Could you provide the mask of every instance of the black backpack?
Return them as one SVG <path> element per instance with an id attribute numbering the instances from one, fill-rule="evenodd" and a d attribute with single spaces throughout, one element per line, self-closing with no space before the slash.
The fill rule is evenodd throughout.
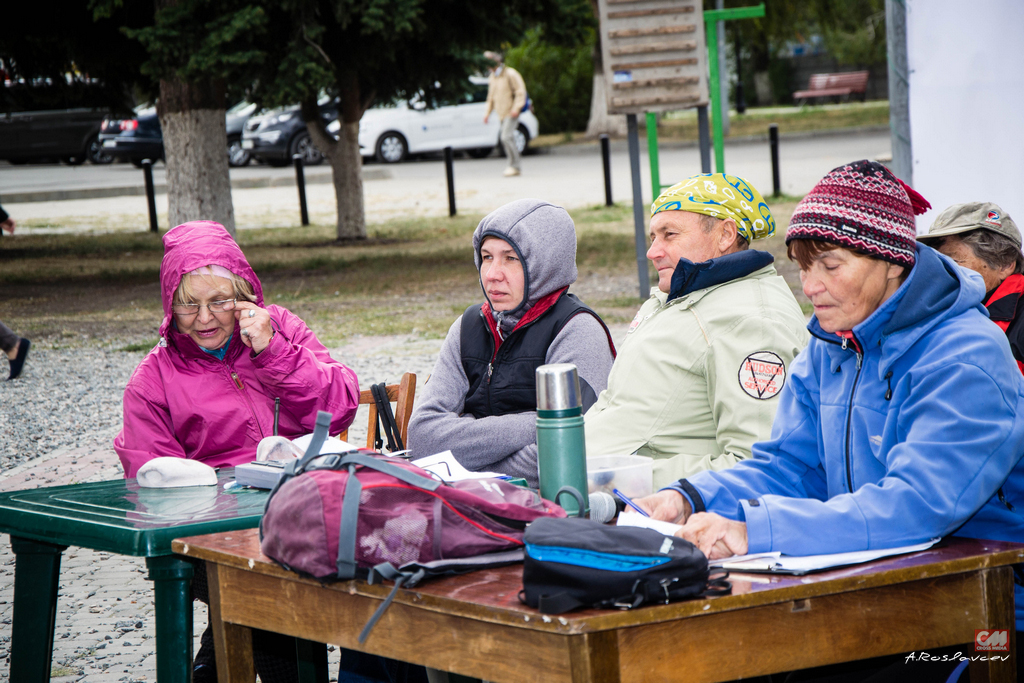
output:
<path id="1" fill-rule="evenodd" d="M 521 601 L 547 614 L 558 614 L 582 607 L 628 609 L 651 603 L 663 603 L 684 598 L 730 593 L 731 589 L 725 570 L 709 571 L 707 558 L 692 543 L 645 528 L 608 526 L 588 519 L 570 518 L 564 519 L 540 518 L 527 527 L 524 539 L 526 544 Z"/>

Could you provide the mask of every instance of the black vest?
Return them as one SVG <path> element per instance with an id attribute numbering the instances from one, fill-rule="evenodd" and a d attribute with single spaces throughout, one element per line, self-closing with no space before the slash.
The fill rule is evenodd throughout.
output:
<path id="1" fill-rule="evenodd" d="M 599 316 L 571 294 L 562 294 L 556 303 L 537 319 L 514 331 L 503 341 L 493 362 L 495 340 L 482 313 L 482 303 L 469 307 L 462 316 L 460 344 L 462 363 L 469 385 L 463 412 L 477 418 L 502 415 L 536 410 L 535 370 L 545 364 L 548 348 L 570 319 L 581 313 L 593 315 L 608 332 L 607 328 Z"/>

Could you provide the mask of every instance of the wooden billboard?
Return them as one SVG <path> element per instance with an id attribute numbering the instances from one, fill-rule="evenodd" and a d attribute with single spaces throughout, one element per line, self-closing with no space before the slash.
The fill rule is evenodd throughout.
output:
<path id="1" fill-rule="evenodd" d="M 609 114 L 637 114 L 703 106 L 708 104 L 708 76 L 702 3 L 698 0 L 599 0 L 601 43 Z"/>

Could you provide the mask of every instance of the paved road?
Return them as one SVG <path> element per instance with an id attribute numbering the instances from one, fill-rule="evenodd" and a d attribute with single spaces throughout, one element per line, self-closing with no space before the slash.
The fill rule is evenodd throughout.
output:
<path id="1" fill-rule="evenodd" d="M 460 212 L 485 213 L 506 202 L 523 197 L 538 197 L 572 208 L 603 203 L 603 174 L 597 145 L 555 147 L 552 153 L 527 156 L 521 177 L 503 178 L 504 159 L 494 157 L 482 160 L 460 159 L 455 162 L 456 201 Z M 389 166 L 367 165 L 363 172 L 372 177 L 364 183 L 366 211 L 370 222 L 405 215 L 447 215 L 447 198 L 443 162 L 434 158 Z M 794 195 L 805 194 L 825 173 L 843 162 L 890 154 L 890 140 L 887 132 L 840 134 L 782 141 L 780 159 L 783 193 Z M 146 226 L 146 204 L 143 196 L 11 204 L 13 215 L 36 230 L 135 229 Z M 22 166 L 0 165 L 0 193 L 64 187 L 102 187 L 134 181 L 141 185 L 142 173 L 127 164 L 104 167 Z M 288 226 L 298 224 L 298 205 L 295 187 L 270 187 L 232 190 L 238 227 Z M 725 145 L 727 171 L 746 178 L 766 194 L 771 191 L 771 165 L 767 142 L 738 142 Z M 665 147 L 660 154 L 662 182 L 675 181 L 701 171 L 697 147 Z M 612 160 L 613 191 L 616 201 L 631 202 L 630 169 L 624 143 L 613 145 Z M 311 184 L 307 189 L 312 220 L 330 223 L 335 220 L 335 198 L 331 184 Z M 233 179 L 291 175 L 292 170 L 254 167 L 233 170 Z M 651 201 L 649 169 L 646 153 L 641 157 L 644 203 Z M 162 226 L 166 226 L 166 195 L 157 197 Z M 389 178 L 371 179 L 385 169 Z M 325 166 L 310 173 L 325 173 Z M 157 180 L 163 167 L 157 166 Z"/>

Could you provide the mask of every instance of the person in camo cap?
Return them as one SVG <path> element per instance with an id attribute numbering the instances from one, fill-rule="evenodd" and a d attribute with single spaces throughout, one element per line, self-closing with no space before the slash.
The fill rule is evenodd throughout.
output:
<path id="1" fill-rule="evenodd" d="M 768 437 L 790 363 L 808 341 L 805 318 L 789 286 L 775 271 L 772 254 L 748 248 L 751 242 L 769 237 L 775 232 L 775 221 L 761 194 L 743 178 L 722 174 L 705 174 L 686 179 L 661 193 L 651 207 L 649 258 L 658 272 L 658 282 L 630 325 L 604 391 L 585 416 L 587 457 L 636 453 L 654 457 L 654 483 L 658 487 L 703 470 L 727 468 L 750 456 L 753 443 Z"/>
<path id="2" fill-rule="evenodd" d="M 1021 235 L 1013 219 L 996 204 L 989 202 L 972 202 L 950 206 L 939 214 L 927 234 L 918 236 L 918 241 L 932 247 L 953 260 L 959 265 L 977 272 L 984 281 L 986 293 L 984 300 L 990 319 L 1005 332 L 1019 369 L 1024 372 L 1024 309 L 1022 298 L 1024 291 L 1024 256 L 1021 251 L 1022 241 Z"/>

